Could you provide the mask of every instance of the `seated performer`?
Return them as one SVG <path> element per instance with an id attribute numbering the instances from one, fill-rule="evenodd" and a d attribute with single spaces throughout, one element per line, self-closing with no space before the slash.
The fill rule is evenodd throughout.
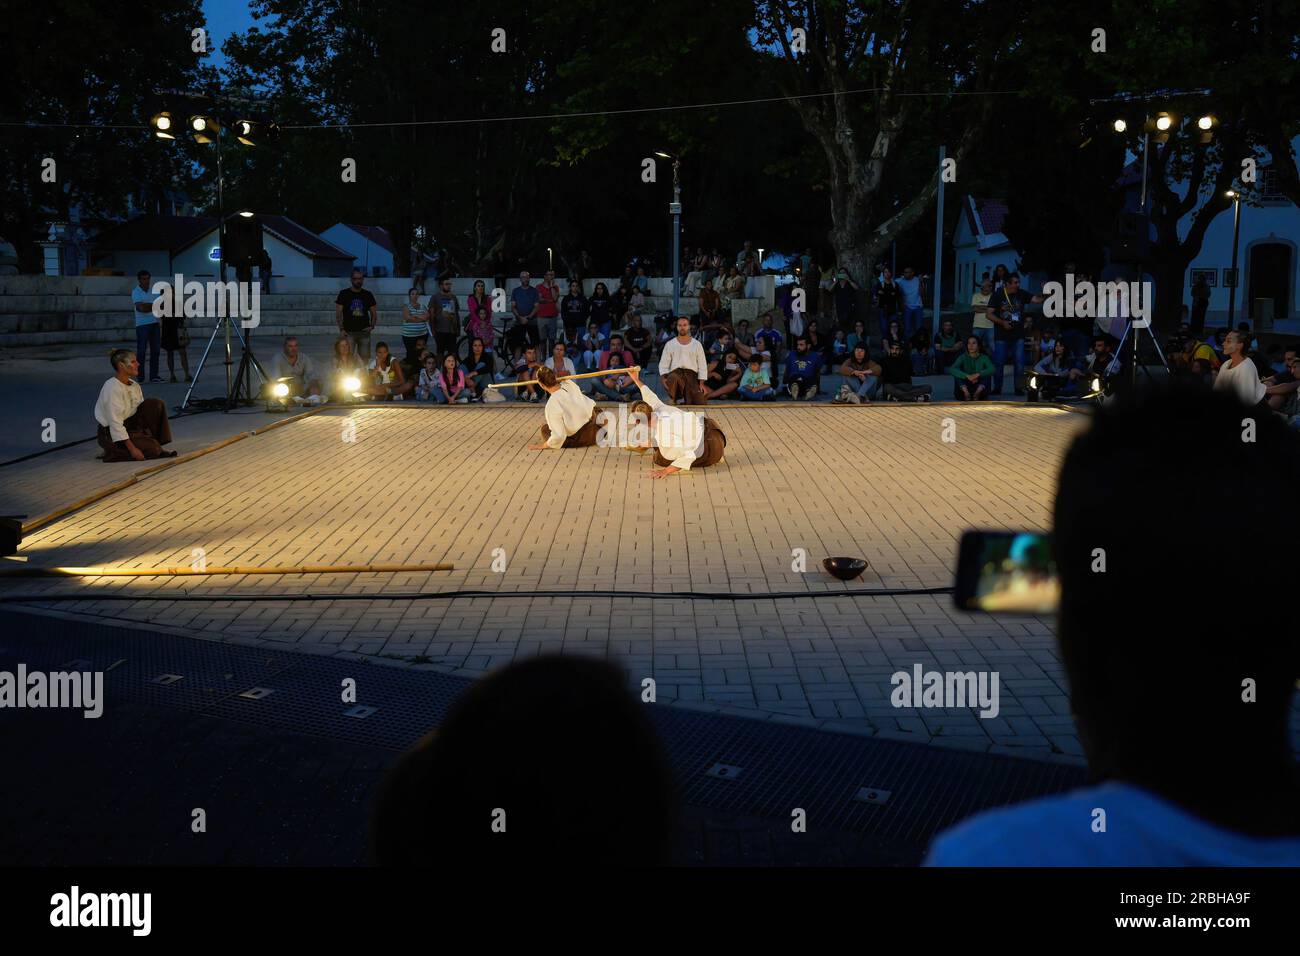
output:
<path id="1" fill-rule="evenodd" d="M 139 362 L 134 351 L 119 349 L 110 353 L 110 362 L 116 374 L 105 382 L 94 408 L 94 416 L 98 425 L 97 436 L 99 444 L 104 451 L 103 462 L 114 462 L 176 457 L 176 451 L 164 451 L 162 446 L 171 443 L 172 437 L 165 404 L 160 398 L 144 398 L 141 387 L 132 377 L 139 374 Z"/>
<path id="2" fill-rule="evenodd" d="M 555 370 L 543 365 L 536 372 L 537 385 L 549 395 L 544 412 L 546 421 L 541 427 L 543 442 L 529 445 L 530 450 L 588 447 L 596 444 L 599 427 L 597 420 L 599 412 L 593 401 L 580 390 L 575 381 L 558 382 Z"/>
<path id="3" fill-rule="evenodd" d="M 703 405 L 707 403 L 709 389 L 707 384 L 708 364 L 703 345 L 691 335 L 690 319 L 681 317 L 676 320 L 676 337 L 664 343 L 659 364 L 659 373 L 669 400 L 675 404 Z"/>
<path id="4" fill-rule="evenodd" d="M 629 374 L 641 393 L 641 400 L 631 405 L 631 412 L 645 415 L 649 427 L 644 443 L 629 441 L 629 447 L 642 452 L 653 445 L 655 452 L 654 463 L 660 467 L 650 472 L 650 477 L 657 479 L 691 469 L 713 465 L 722 460 L 726 442 L 726 436 L 712 419 L 668 405 L 641 381 L 639 371 L 629 370 Z"/>

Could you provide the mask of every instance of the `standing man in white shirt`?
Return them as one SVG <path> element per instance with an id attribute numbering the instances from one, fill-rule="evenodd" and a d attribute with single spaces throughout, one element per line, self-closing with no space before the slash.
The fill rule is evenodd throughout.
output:
<path id="1" fill-rule="evenodd" d="M 143 398 L 141 386 L 132 378 L 140 372 L 137 354 L 129 350 L 119 349 L 111 352 L 109 358 L 115 374 L 103 386 L 94 408 L 98 442 L 104 451 L 103 462 L 136 461 L 155 458 L 175 457 L 177 453 L 164 451 L 162 446 L 171 443 L 172 437 L 165 404 L 158 398 Z"/>
<path id="2" fill-rule="evenodd" d="M 650 477 L 657 479 L 695 468 L 707 467 L 722 461 L 726 443 L 726 436 L 712 419 L 699 414 L 672 407 L 661 401 L 655 393 L 641 381 L 640 374 L 633 368 L 627 372 L 640 391 L 642 400 L 633 403 L 629 412 L 646 416 L 648 428 L 647 445 L 631 444 L 632 449 L 641 450 L 654 446 L 655 451 L 654 461 L 659 467 L 650 472 Z"/>
<path id="3" fill-rule="evenodd" d="M 162 383 L 159 373 L 159 359 L 161 347 L 161 326 L 159 318 L 153 313 L 153 304 L 160 296 L 150 290 L 151 276 L 148 271 L 142 269 L 137 273 L 138 286 L 132 292 L 132 310 L 135 324 L 137 355 L 149 361 L 150 383 Z"/>
<path id="4" fill-rule="evenodd" d="M 555 370 L 548 365 L 537 369 L 536 383 L 549 395 L 545 408 L 545 422 L 541 427 L 543 442 L 528 445 L 530 450 L 538 450 L 595 446 L 597 441 L 599 412 L 593 400 L 581 392 L 574 381 L 559 382 Z"/>
<path id="5" fill-rule="evenodd" d="M 670 402 L 677 404 L 703 405 L 707 403 L 708 393 L 707 381 L 708 373 L 708 361 L 701 342 L 692 337 L 689 318 L 679 317 L 676 322 L 677 337 L 664 343 L 659 364 L 659 373 Z"/>

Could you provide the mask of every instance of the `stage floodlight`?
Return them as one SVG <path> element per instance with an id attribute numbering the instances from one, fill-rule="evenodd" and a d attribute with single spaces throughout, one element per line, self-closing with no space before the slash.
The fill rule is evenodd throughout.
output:
<path id="1" fill-rule="evenodd" d="M 1198 136 L 1198 143 L 1202 145 L 1208 144 L 1213 138 L 1215 129 L 1218 125 L 1218 120 L 1216 116 L 1212 114 L 1207 114 L 1198 118 L 1196 125 L 1199 131 Z"/>
<path id="2" fill-rule="evenodd" d="M 1127 132 L 1128 124 L 1124 119 L 1120 118 L 1113 121 L 1113 127 L 1114 131 L 1121 134 Z"/>
<path id="3" fill-rule="evenodd" d="M 1163 113 L 1158 115 L 1155 121 L 1156 128 L 1161 131 L 1166 131 L 1170 129 L 1173 121 L 1171 116 L 1167 113 Z"/>
<path id="4" fill-rule="evenodd" d="M 175 138 L 174 131 L 174 121 L 170 112 L 163 111 L 154 115 L 151 119 L 151 124 L 157 137 L 163 139 L 172 140 Z"/>
<path id="5" fill-rule="evenodd" d="M 289 395 L 289 386 L 283 382 L 278 382 L 273 387 L 273 395 L 277 398 L 283 399 Z"/>
<path id="6" fill-rule="evenodd" d="M 278 138 L 279 127 L 275 124 L 244 118 L 236 121 L 233 130 L 239 142 L 248 146 L 257 146 L 272 143 Z"/>
<path id="7" fill-rule="evenodd" d="M 354 376 L 348 376 L 343 381 L 344 390 L 350 393 L 355 393 L 360 390 L 361 386 L 360 379 Z"/>
<path id="8" fill-rule="evenodd" d="M 1236 191 L 1232 189 L 1227 189 L 1224 194 L 1227 198 L 1236 199 L 1238 195 Z"/>
<path id="9" fill-rule="evenodd" d="M 256 214 L 252 211 L 248 210 L 239 210 L 238 215 L 244 218 L 251 218 Z"/>
<path id="10" fill-rule="evenodd" d="M 220 122 L 212 116 L 202 115 L 195 115 L 190 118 L 190 127 L 195 141 L 201 144 L 207 144 L 215 142 L 220 135 L 221 127 Z"/>

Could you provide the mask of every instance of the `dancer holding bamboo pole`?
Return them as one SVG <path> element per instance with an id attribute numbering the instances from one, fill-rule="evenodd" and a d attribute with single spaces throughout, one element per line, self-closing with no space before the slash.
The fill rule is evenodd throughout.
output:
<path id="1" fill-rule="evenodd" d="M 598 420 L 600 413 L 593 400 L 582 392 L 572 379 L 586 377 L 581 375 L 558 378 L 553 369 L 543 366 L 537 370 L 535 382 L 549 395 L 545 409 L 545 423 L 541 426 L 542 442 L 528 445 L 530 450 L 538 450 L 595 446 L 599 431 Z"/>

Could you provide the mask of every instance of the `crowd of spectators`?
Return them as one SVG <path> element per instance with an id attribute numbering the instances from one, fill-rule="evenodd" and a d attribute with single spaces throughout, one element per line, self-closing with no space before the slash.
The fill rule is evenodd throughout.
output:
<path id="1" fill-rule="evenodd" d="M 897 279 L 884 267 L 865 294 L 844 270 L 823 271 L 811 250 L 794 260 L 795 282 L 755 321 L 733 319 L 733 302 L 743 296 L 746 275 L 755 273 L 759 258 L 747 241 L 734 259 L 696 249 L 685 285 L 698 295 L 699 311 L 683 318 L 648 308 L 649 281 L 644 265 L 628 266 L 612 289 L 604 282 L 559 281 L 550 269 L 537 281 L 525 270 L 507 298 L 509 314 L 493 319 L 492 298 L 481 279 L 462 301 L 446 281 L 427 299 L 413 286 L 402 309 L 400 353 L 379 342 L 369 354 L 378 308 L 359 271 L 337 299 L 338 337 L 329 368 L 318 371 L 288 346 L 275 362 L 277 377 L 295 378 L 295 397 L 340 396 L 338 381 L 360 377 L 362 397 L 452 404 L 498 400 L 545 402 L 546 392 L 529 383 L 542 365 L 562 374 L 609 372 L 578 382 L 583 391 L 599 399 L 629 403 L 637 392 L 625 369 L 636 365 L 659 377 L 670 401 L 697 405 L 708 400 L 869 402 L 946 400 L 979 401 L 1009 394 L 1052 400 L 1078 400 L 1107 392 L 1131 360 L 1131 345 L 1120 349 L 1125 319 L 1044 319 L 1041 296 L 1023 290 L 1020 276 L 1002 266 L 985 275 L 971 301 L 968 333 L 946 317 L 933 335 L 923 307 L 928 279 L 908 266 Z M 1262 406 L 1296 420 L 1295 346 L 1260 351 L 1245 322 L 1201 339 L 1185 320 L 1163 348 L 1172 377 L 1235 391 L 1246 404 Z M 940 386 L 915 380 L 937 376 L 953 384 Z M 804 310 L 798 309 L 793 289 L 803 289 Z M 492 383 L 517 386 L 489 392 Z"/>

